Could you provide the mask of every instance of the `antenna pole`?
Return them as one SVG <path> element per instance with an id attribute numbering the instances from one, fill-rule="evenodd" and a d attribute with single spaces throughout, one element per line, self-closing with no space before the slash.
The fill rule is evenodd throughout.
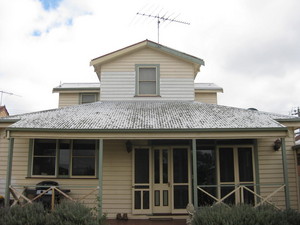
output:
<path id="1" fill-rule="evenodd" d="M 181 21 L 177 20 L 174 18 L 172 19 L 168 17 L 163 16 L 159 16 L 159 13 L 157 16 L 149 14 L 141 13 L 137 12 L 137 15 L 150 17 L 153 18 L 157 18 L 157 22 L 158 36 L 158 44 L 159 42 L 159 34 L 160 24 L 160 20 L 164 21 L 163 22 L 167 21 L 180 23 L 188 25 L 190 25 L 190 23 L 188 22 Z"/>

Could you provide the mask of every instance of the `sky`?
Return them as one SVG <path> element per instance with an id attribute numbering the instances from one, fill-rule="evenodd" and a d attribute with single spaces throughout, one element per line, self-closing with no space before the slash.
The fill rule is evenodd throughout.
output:
<path id="1" fill-rule="evenodd" d="M 57 108 L 58 104 L 58 93 L 53 94 L 52 89 L 61 83 L 80 82 L 98 82 L 97 76 L 89 64 L 92 59 L 146 39 L 158 42 L 157 19 L 137 15 L 137 12 L 163 16 L 190 23 L 190 25 L 166 21 L 160 23 L 159 40 L 161 44 L 203 59 L 206 63 L 196 78 L 197 82 L 212 82 L 223 88 L 225 92 L 218 95 L 218 104 L 242 108 L 255 108 L 261 111 L 289 114 L 292 109 L 299 106 L 300 86 L 300 0 L 187 0 L 183 1 L 165 0 L 112 0 L 106 1 L 92 0 L 0 0 L 0 94 L 2 105 L 6 105 L 10 115 Z M 13 94 L 1 94 L 1 91 Z"/>

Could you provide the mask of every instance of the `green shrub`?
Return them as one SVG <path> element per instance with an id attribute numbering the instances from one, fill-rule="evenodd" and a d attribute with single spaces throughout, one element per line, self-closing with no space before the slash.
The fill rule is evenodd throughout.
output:
<path id="1" fill-rule="evenodd" d="M 63 201 L 63 202 L 56 206 L 55 210 L 48 215 L 47 221 L 46 225 L 94 225 L 99 224 L 101 223 L 97 222 L 97 218 L 93 215 L 92 209 L 91 209 L 80 203 L 76 202 L 67 201 Z"/>
<path id="2" fill-rule="evenodd" d="M 229 207 L 224 205 L 216 205 L 212 207 L 201 207 L 195 214 L 191 225 L 280 225 L 300 225 L 300 213 L 293 210 L 287 210 L 283 211 L 277 210 L 272 206 L 265 205 L 257 208 L 255 208 L 249 205 L 241 205 Z"/>
<path id="3" fill-rule="evenodd" d="M 42 204 L 38 203 L 34 203 L 36 204 L 29 204 L 23 207 L 22 207 L 18 205 L 13 206 L 10 208 L 4 208 L 0 209 L 0 224 L 7 225 L 42 225 L 46 224 L 46 213 Z"/>

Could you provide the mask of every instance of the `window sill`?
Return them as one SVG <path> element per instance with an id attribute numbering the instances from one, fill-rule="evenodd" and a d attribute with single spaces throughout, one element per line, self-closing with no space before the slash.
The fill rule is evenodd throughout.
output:
<path id="1" fill-rule="evenodd" d="M 136 95 L 133 97 L 162 97 L 159 95 Z"/>
<path id="2" fill-rule="evenodd" d="M 40 176 L 38 177 L 25 177 L 25 179 L 99 179 L 96 177 L 63 177 L 47 176 Z"/>

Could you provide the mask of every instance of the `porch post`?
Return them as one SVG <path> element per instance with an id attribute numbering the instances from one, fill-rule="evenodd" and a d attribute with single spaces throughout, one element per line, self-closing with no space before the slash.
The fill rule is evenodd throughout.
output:
<path id="1" fill-rule="evenodd" d="M 285 138 L 281 138 L 282 147 L 282 158 L 284 178 L 285 190 L 285 195 L 286 209 L 289 209 L 290 207 L 290 201 L 289 190 L 288 173 L 287 160 L 286 155 L 286 151 Z"/>
<path id="2" fill-rule="evenodd" d="M 98 214 L 100 218 L 102 215 L 102 202 L 103 204 L 102 198 L 103 180 L 103 139 L 100 139 L 99 142 L 99 152 L 98 171 L 98 188 L 99 186 L 98 195 L 98 205 L 99 203 L 98 210 Z"/>
<path id="3" fill-rule="evenodd" d="M 194 207 L 197 211 L 198 207 L 198 198 L 197 179 L 197 161 L 196 144 L 196 139 L 192 139 L 192 151 L 193 167 L 193 193 Z"/>
<path id="4" fill-rule="evenodd" d="M 9 188 L 11 184 L 12 165 L 13 153 L 14 142 L 14 138 L 9 138 L 8 154 L 7 161 L 7 168 L 6 177 L 5 194 L 5 206 L 8 207 L 9 207 L 10 201 L 10 188 Z"/>

